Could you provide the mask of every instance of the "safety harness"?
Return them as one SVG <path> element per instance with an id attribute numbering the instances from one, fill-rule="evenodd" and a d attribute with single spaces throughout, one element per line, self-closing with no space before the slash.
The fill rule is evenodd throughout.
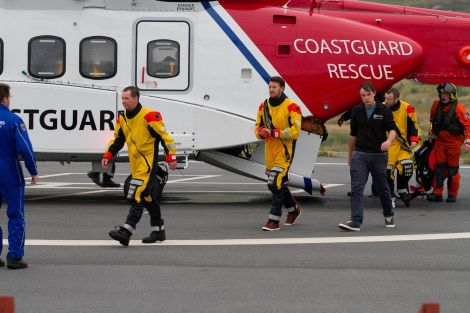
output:
<path id="1" fill-rule="evenodd" d="M 460 135 L 465 133 L 463 127 L 458 120 L 455 113 L 457 105 L 457 101 L 453 101 L 450 108 L 447 112 L 444 112 L 443 109 L 444 104 L 440 102 L 437 108 L 435 117 L 432 122 L 433 129 L 436 135 L 442 130 L 447 131 L 453 135 Z"/>
<path id="2" fill-rule="evenodd" d="M 268 101 L 267 98 L 264 102 L 263 106 L 264 114 L 264 121 L 265 126 L 272 130 L 276 129 L 276 128 L 272 122 L 272 118 L 269 109 Z M 291 160 L 291 157 L 287 148 L 287 147 L 281 138 L 278 138 L 281 142 L 284 148 L 285 156 L 286 156 L 286 160 L 289 161 Z M 292 126 L 290 120 L 289 121 L 289 127 L 291 127 Z"/>

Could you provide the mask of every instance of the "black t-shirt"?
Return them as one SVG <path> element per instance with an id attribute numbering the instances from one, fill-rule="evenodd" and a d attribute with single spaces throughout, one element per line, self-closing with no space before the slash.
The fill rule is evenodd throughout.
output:
<path id="1" fill-rule="evenodd" d="M 365 106 L 363 102 L 352 109 L 350 128 L 351 127 L 350 135 L 356 137 L 356 141 L 355 150 L 366 152 L 381 153 L 381 144 L 387 140 L 387 131 L 395 130 L 399 136 L 399 131 L 395 124 L 391 110 L 385 105 L 381 103 L 377 103 L 374 111 L 369 119 L 367 117 Z"/>

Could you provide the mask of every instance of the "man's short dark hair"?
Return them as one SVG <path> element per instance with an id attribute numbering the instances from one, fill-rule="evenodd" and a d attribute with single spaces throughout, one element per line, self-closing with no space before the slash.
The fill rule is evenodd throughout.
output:
<path id="1" fill-rule="evenodd" d="M 392 93 L 394 97 L 394 99 L 398 99 L 400 97 L 400 93 L 398 89 L 394 88 L 391 88 L 387 90 L 386 93 L 387 94 L 388 94 Z"/>
<path id="2" fill-rule="evenodd" d="M 274 76 L 269 79 L 269 82 L 274 82 L 279 83 L 281 87 L 285 87 L 285 83 L 284 79 L 280 78 L 282 77 L 276 76 Z"/>
<path id="3" fill-rule="evenodd" d="M 140 96 L 140 92 L 138 88 L 134 86 L 129 86 L 125 88 L 124 87 L 123 92 L 131 91 L 130 92 L 131 97 L 135 98 L 135 97 L 139 98 Z"/>
<path id="4" fill-rule="evenodd" d="M 0 101 L 4 99 L 5 97 L 9 98 L 10 96 L 10 86 L 6 84 L 2 83 L 0 83 Z"/>
<path id="5" fill-rule="evenodd" d="M 376 92 L 376 88 L 374 84 L 371 82 L 367 81 L 362 84 L 361 83 L 360 89 L 362 89 L 369 92 L 374 92 L 374 93 Z"/>

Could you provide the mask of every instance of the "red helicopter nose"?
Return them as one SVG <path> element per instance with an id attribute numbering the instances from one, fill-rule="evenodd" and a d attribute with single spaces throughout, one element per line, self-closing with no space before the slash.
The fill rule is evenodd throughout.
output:
<path id="1" fill-rule="evenodd" d="M 310 30 L 302 31 L 293 42 L 293 58 L 302 64 L 301 75 L 285 76 L 290 86 L 304 102 L 313 115 L 325 120 L 334 117 L 360 102 L 359 87 L 364 81 L 370 81 L 375 84 L 378 92 L 383 91 L 402 79 L 412 76 L 414 71 L 423 63 L 423 50 L 420 45 L 408 38 L 379 28 L 347 20 L 322 16 L 313 20 L 305 15 L 305 23 L 311 22 Z M 288 73 L 289 67 L 280 69 L 280 73 Z M 321 28 L 321 32 L 312 30 Z M 343 95 L 350 95 L 347 99 Z"/>
<path id="2" fill-rule="evenodd" d="M 412 75 L 414 70 L 419 67 L 423 59 L 423 50 L 420 45 L 408 38 L 380 28 L 341 18 L 312 13 L 307 10 L 281 9 L 260 5 L 250 5 L 246 3 L 227 3 L 224 7 L 246 33 L 275 69 L 286 81 L 288 85 L 314 116 L 326 120 L 343 112 L 360 102 L 359 87 L 364 81 L 371 81 L 376 85 L 378 93 L 397 82 Z M 307 111 L 302 115 L 308 115 Z M 344 95 L 348 95 L 346 100 Z"/>

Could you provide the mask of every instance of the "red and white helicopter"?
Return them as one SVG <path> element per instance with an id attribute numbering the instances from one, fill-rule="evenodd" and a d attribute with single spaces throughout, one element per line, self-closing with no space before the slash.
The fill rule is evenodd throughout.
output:
<path id="1" fill-rule="evenodd" d="M 470 85 L 470 15 L 466 14 L 348 0 L 227 0 L 198 2 L 192 1 L 120 0 L 1 0 L 0 5 L 0 80 L 12 86 L 15 111 L 22 116 L 28 128 L 39 160 L 76 161 L 98 161 L 113 131 L 117 112 L 121 110 L 120 89 L 133 84 L 141 89 L 141 104 L 161 112 L 182 155 L 195 155 L 203 161 L 253 178 L 264 179 L 263 143 L 258 142 L 254 135 L 254 121 L 259 104 L 267 95 L 267 79 L 275 74 L 281 76 L 287 81 L 286 94 L 301 106 L 304 117 L 313 116 L 323 122 L 350 108 L 360 101 L 357 90 L 360 83 L 366 80 L 374 81 L 380 92 L 404 78 L 432 84 L 449 81 L 459 85 Z M 311 193 L 323 193 L 324 189 L 312 175 L 321 140 L 321 133 L 302 132 L 290 172 L 290 185 L 302 188 Z M 119 160 L 126 160 L 125 150 Z"/>

